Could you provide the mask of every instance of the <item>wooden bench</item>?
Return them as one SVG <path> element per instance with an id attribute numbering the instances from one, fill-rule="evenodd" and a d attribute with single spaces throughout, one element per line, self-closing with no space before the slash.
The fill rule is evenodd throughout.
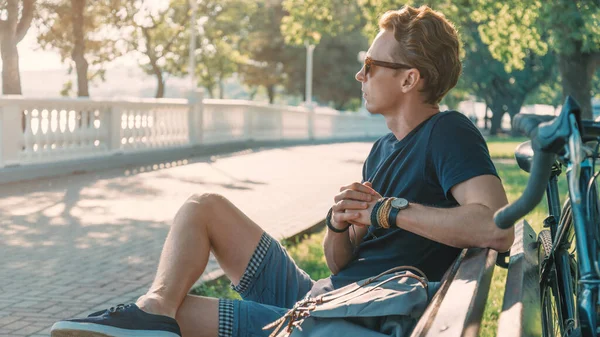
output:
<path id="1" fill-rule="evenodd" d="M 413 331 L 410 337 L 461 337 L 478 336 L 489 291 L 493 272 L 496 263 L 502 264 L 502 255 L 498 260 L 498 253 L 492 249 L 473 248 L 464 249 L 453 265 L 446 273 L 439 289 Z M 537 263 L 536 234 L 526 222 L 522 220 L 515 228 L 515 241 L 511 249 L 507 280 L 502 312 L 499 323 L 499 336 L 507 337 L 532 336 L 540 336 L 539 313 L 539 285 L 537 281 Z"/>
<path id="2" fill-rule="evenodd" d="M 537 249 L 537 234 L 524 219 L 515 226 L 515 241 L 512 245 L 502 309 L 498 324 L 498 337 L 513 337 L 542 336 L 541 319 L 539 276 L 539 265 Z"/>

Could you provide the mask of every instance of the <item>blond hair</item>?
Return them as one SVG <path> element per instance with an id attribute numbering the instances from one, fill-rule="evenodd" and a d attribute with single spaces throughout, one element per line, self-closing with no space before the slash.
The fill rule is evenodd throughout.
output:
<path id="1" fill-rule="evenodd" d="M 447 92 L 456 85 L 462 69 L 459 57 L 459 40 L 457 32 L 453 24 L 446 19 L 444 15 L 431 9 L 427 5 L 416 8 L 407 5 L 399 10 L 386 12 L 379 20 L 380 29 L 392 31 L 395 38 L 398 43 L 394 56 L 419 70 L 421 76 L 427 83 L 422 91 L 425 96 L 425 103 L 438 104 Z"/>

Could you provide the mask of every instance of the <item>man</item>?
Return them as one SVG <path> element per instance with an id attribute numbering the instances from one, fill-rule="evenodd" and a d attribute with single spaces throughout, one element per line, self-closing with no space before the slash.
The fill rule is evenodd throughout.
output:
<path id="1" fill-rule="evenodd" d="M 320 292 L 345 285 L 374 275 L 398 265 L 411 265 L 422 269 L 432 281 L 439 281 L 463 247 L 488 247 L 501 251 L 509 250 L 514 237 L 513 230 L 498 230 L 492 220 L 493 213 L 508 202 L 490 157 L 484 139 L 468 118 L 456 112 L 440 112 L 438 104 L 442 98 L 457 82 L 461 69 L 458 37 L 455 29 L 442 15 L 424 6 L 417 9 L 407 6 L 400 10 L 388 12 L 379 21 L 381 30 L 368 52 L 365 64 L 355 77 L 362 85 L 367 108 L 371 113 L 383 115 L 391 132 L 375 143 L 363 167 L 363 183 L 353 183 L 343 187 L 335 197 L 324 245 L 325 257 L 333 276 L 316 283 L 292 261 L 281 246 L 225 198 L 211 194 L 191 196 L 176 214 L 162 252 L 156 277 L 149 291 L 132 304 L 96 313 L 85 319 L 57 322 L 51 336 L 158 336 L 225 336 L 268 336 L 262 327 L 278 318 L 309 292 Z M 207 266 L 209 251 L 213 251 L 220 265 L 244 300 L 240 301 L 223 300 L 187 295 L 188 291 Z M 402 198 L 403 208 L 383 212 L 381 196 Z"/>

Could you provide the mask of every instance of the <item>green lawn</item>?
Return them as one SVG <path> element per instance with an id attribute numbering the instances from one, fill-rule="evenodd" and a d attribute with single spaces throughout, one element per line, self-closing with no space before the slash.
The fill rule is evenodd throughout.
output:
<path id="1" fill-rule="evenodd" d="M 516 146 L 525 140 L 524 138 L 490 137 L 487 140 L 491 155 L 493 159 L 502 159 L 501 163 L 496 161 L 496 166 L 508 196 L 509 201 L 514 201 L 521 193 L 528 179 L 528 174 L 520 170 L 516 164 L 505 159 L 514 158 L 513 154 Z M 325 260 L 321 246 L 325 231 L 322 231 L 306 237 L 300 242 L 286 242 L 285 245 L 291 255 L 300 267 L 306 271 L 314 279 L 319 279 L 329 275 L 329 271 L 325 264 Z M 496 335 L 498 317 L 501 310 L 506 274 L 506 270 L 496 267 L 494 273 L 490 293 L 484 314 L 483 328 L 479 336 L 486 337 L 491 337 Z M 207 285 L 203 285 L 193 293 L 209 296 L 237 298 L 235 293 L 228 288 L 228 282 L 222 281 Z M 545 200 L 532 212 L 526 216 L 526 220 L 538 233 L 541 228 L 543 220 L 547 211 L 546 202 Z M 560 180 L 561 191 L 566 191 L 564 181 Z M 562 194 L 560 200 L 565 200 Z"/>

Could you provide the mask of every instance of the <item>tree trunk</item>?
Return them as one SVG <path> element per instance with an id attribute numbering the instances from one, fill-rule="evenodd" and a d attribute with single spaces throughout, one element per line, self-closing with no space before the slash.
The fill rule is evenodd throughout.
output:
<path id="1" fill-rule="evenodd" d="M 269 100 L 269 104 L 273 104 L 275 99 L 275 86 L 273 85 L 267 85 L 266 88 Z"/>
<path id="2" fill-rule="evenodd" d="M 525 99 L 525 97 L 520 97 L 514 99 L 511 104 L 509 104 L 508 108 L 508 112 L 511 119 L 511 136 L 516 137 L 521 135 L 516 131 L 516 130 L 512 128 L 512 120 L 515 115 L 519 113 L 521 109 Z"/>
<path id="3" fill-rule="evenodd" d="M 21 86 L 17 45 L 25 36 L 32 22 L 35 3 L 34 0 L 23 0 L 21 11 L 19 8 L 19 1 L 15 0 L 6 1 L 6 15 L 5 19 L 0 19 L 0 55 L 2 59 L 2 81 L 3 85 L 2 90 L 2 94 L 22 94 Z"/>
<path id="4" fill-rule="evenodd" d="M 2 39 L 0 48 L 2 60 L 2 93 L 6 95 L 22 95 L 20 77 L 18 53 L 16 39 L 10 34 L 5 34 Z"/>
<path id="5" fill-rule="evenodd" d="M 258 92 L 258 87 L 252 87 L 249 92 L 249 98 L 250 100 L 254 100 L 256 95 Z"/>
<path id="6" fill-rule="evenodd" d="M 219 91 L 219 97 L 220 99 L 224 99 L 224 86 L 223 82 L 221 78 L 220 77 L 218 81 Z"/>
<path id="7" fill-rule="evenodd" d="M 157 78 L 157 90 L 155 96 L 155 98 L 163 98 L 165 93 L 165 85 L 162 73 L 160 71 L 155 74 Z"/>
<path id="8" fill-rule="evenodd" d="M 492 111 L 490 131 L 490 135 L 497 135 L 499 131 L 501 131 L 502 118 L 506 112 L 507 111 L 503 108 L 503 104 L 498 102 L 493 102 L 490 106 L 491 111 Z"/>
<path id="9" fill-rule="evenodd" d="M 486 107 L 484 115 L 484 130 L 488 130 L 488 122 L 490 118 L 488 116 L 489 105 L 488 107 L 486 103 Z"/>
<path id="10" fill-rule="evenodd" d="M 576 52 L 570 55 L 559 55 L 558 65 L 562 79 L 563 93 L 563 98 L 570 95 L 577 101 L 581 108 L 583 119 L 593 119 L 591 100 L 591 92 L 592 80 L 596 67 L 595 58 L 597 55 L 586 53 Z"/>
<path id="11" fill-rule="evenodd" d="M 89 97 L 88 80 L 88 63 L 85 57 L 85 45 L 84 22 L 84 11 L 86 0 L 71 0 L 73 20 L 72 18 L 73 28 L 74 47 L 72 53 L 72 58 L 76 65 L 78 90 L 78 97 Z"/>
<path id="12" fill-rule="evenodd" d="M 215 97 L 214 92 L 214 85 L 209 85 L 211 86 L 205 86 L 205 87 L 207 90 L 209 98 L 213 98 Z"/>

